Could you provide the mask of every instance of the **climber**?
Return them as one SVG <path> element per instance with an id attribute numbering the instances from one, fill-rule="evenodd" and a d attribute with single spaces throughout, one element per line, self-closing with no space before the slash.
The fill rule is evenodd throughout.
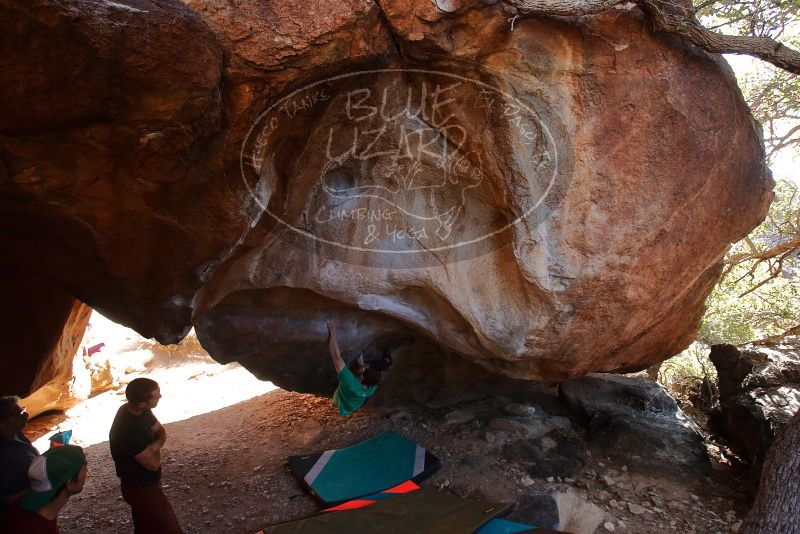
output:
<path id="1" fill-rule="evenodd" d="M 338 407 L 340 416 L 347 416 L 361 408 L 365 402 L 376 390 L 381 378 L 381 372 L 379 368 L 387 369 L 391 361 L 391 356 L 385 353 L 380 363 L 372 364 L 365 362 L 362 353 L 351 361 L 349 367 L 343 360 L 338 346 L 336 325 L 335 321 L 327 321 L 329 336 L 329 350 L 338 378 L 338 386 L 334 394 L 333 401 L 334 406 Z"/>

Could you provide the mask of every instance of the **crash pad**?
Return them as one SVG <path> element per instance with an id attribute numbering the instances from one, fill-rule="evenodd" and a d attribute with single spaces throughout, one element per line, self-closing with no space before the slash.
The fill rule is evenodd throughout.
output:
<path id="1" fill-rule="evenodd" d="M 339 511 L 331 513 L 324 512 L 311 517 L 268 527 L 262 531 L 266 534 L 307 534 L 324 532 L 328 534 L 356 534 L 380 532 L 398 532 L 420 534 L 473 534 L 485 524 L 506 509 L 506 505 L 479 502 L 442 493 L 432 489 L 423 488 L 391 497 L 360 508 Z"/>
<path id="2" fill-rule="evenodd" d="M 303 456 L 293 456 L 289 458 L 289 467 L 309 492 L 325 505 L 334 506 L 364 496 L 380 492 L 409 480 L 418 483 L 436 472 L 440 466 L 439 459 L 420 445 L 391 431 L 386 431 L 372 438 L 347 448 L 330 450 Z"/>

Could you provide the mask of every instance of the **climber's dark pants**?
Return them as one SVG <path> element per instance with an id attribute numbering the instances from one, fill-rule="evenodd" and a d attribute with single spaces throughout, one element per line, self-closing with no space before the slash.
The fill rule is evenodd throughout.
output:
<path id="1" fill-rule="evenodd" d="M 132 510 L 132 516 L 134 527 L 134 534 L 183 534 L 177 518 L 167 498 L 162 489 L 161 484 L 157 483 L 149 486 L 129 487 L 122 487 L 122 495 L 125 502 L 129 504 Z"/>

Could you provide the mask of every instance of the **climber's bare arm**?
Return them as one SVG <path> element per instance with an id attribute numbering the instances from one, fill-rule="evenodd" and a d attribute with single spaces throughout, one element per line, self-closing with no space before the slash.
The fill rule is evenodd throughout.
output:
<path id="1" fill-rule="evenodd" d="M 329 350 L 337 375 L 344 369 L 345 365 L 340 353 L 337 339 L 336 322 L 331 320 L 327 322 L 329 334 Z"/>

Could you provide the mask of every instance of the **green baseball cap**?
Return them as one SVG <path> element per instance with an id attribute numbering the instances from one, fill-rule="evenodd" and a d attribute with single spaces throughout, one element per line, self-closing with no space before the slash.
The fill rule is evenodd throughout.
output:
<path id="1" fill-rule="evenodd" d="M 48 503 L 53 497 L 69 480 L 77 475 L 86 462 L 86 457 L 81 447 L 70 445 L 64 445 L 57 447 L 52 447 L 40 456 L 34 458 L 28 470 L 28 475 L 30 483 L 30 488 L 22 499 L 20 504 L 23 509 L 29 511 L 36 511 Z"/>

